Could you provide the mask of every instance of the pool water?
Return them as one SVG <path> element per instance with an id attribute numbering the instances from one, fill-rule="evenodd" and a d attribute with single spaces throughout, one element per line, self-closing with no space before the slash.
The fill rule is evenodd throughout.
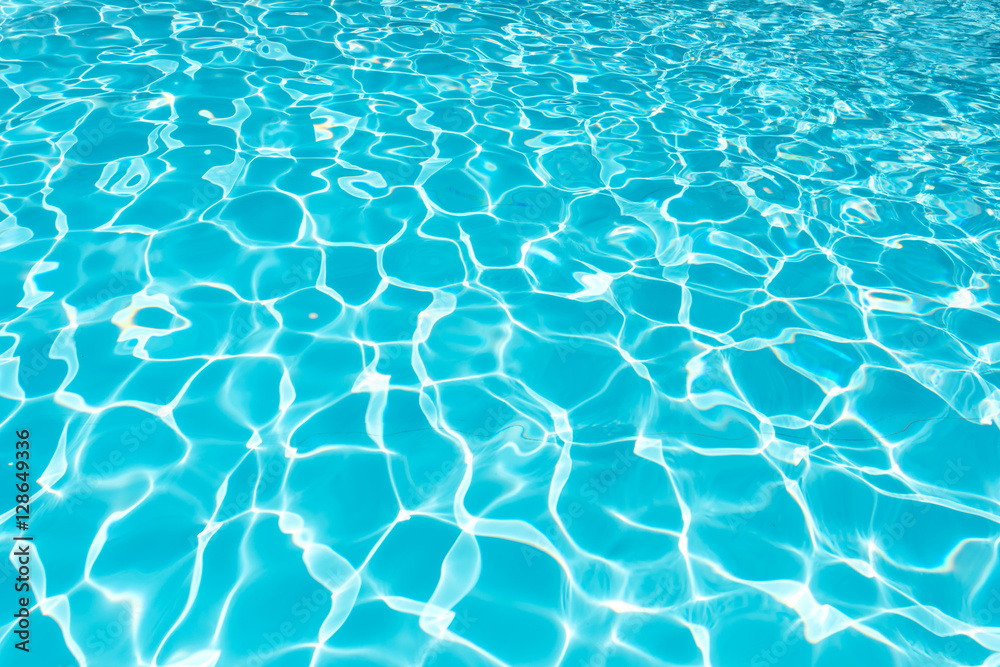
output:
<path id="1" fill-rule="evenodd" d="M 14 504 L 1 506 L 0 540 L 32 535 L 30 655 L 16 648 L 16 556 L 0 566 L 0 664 L 56 667 L 651 666 L 732 667 L 1000 665 L 1000 41 L 998 4 L 977 0 L 532 2 L 92 0 L 13 2 L 0 1 L 0 407 L 8 474 L 0 483 L 5 503 L 15 497 L 16 430 L 31 430 L 30 528 L 18 528 Z"/>

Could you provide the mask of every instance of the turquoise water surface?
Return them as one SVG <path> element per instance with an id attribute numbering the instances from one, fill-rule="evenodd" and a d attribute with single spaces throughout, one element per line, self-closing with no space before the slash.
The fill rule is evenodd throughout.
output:
<path id="1" fill-rule="evenodd" d="M 727 0 L 563 2 L 279 1 L 0 0 L 0 416 L 3 420 L 0 535 L 0 664 L 57 667 L 659 666 L 722 667 L 1000 666 L 1000 5 L 987 1 Z M 18 649 L 15 540 L 31 535 L 30 654 Z M 20 430 L 30 430 L 30 509 L 25 528 L 15 505 Z"/>

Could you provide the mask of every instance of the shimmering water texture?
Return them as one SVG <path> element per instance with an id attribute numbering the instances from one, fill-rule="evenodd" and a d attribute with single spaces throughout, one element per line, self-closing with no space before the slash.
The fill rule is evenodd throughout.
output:
<path id="1" fill-rule="evenodd" d="M 13 460 L 14 429 L 32 429 L 33 653 L 25 657 L 12 646 L 13 565 L 3 558 L 0 663 L 62 667 L 646 666 L 785 667 L 1000 665 L 1000 373 L 1000 92 L 1000 16 L 995 2 L 871 1 L 502 2 L 198 2 L 194 0 L 2 2 L 0 153 L 3 460 Z M 14 535 L 12 474 L 0 476 L 3 545 Z"/>

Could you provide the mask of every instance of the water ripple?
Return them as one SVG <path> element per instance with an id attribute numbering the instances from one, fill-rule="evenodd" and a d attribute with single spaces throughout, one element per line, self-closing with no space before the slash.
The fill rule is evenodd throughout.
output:
<path id="1" fill-rule="evenodd" d="M 0 394 L 5 425 L 34 432 L 35 650 L 45 665 L 220 667 L 355 665 L 835 665 L 1000 665 L 1000 505 L 1000 278 L 997 6 L 976 0 L 799 2 L 621 0 L 602 2 L 214 2 L 93 2 L 0 3 L 0 260 L 4 265 Z M 5 624 L 0 656 L 14 655 L 13 623 Z M 2 514 L 4 540 L 12 535 L 13 507 Z"/>

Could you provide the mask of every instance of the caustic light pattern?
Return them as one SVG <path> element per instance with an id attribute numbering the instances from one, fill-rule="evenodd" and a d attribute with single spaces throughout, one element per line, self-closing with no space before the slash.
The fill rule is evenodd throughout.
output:
<path id="1" fill-rule="evenodd" d="M 0 1 L 0 406 L 5 464 L 14 460 L 14 429 L 31 429 L 32 655 L 21 655 L 7 610 L 0 627 L 2 664 L 109 667 L 602 666 L 780 667 L 1000 665 L 1000 373 L 1000 88 L 999 12 L 992 1 L 783 1 L 373 1 Z M 5 489 L 0 542 L 13 545 L 15 509 Z M 0 568 L 5 601 L 17 575 L 13 555 Z"/>

